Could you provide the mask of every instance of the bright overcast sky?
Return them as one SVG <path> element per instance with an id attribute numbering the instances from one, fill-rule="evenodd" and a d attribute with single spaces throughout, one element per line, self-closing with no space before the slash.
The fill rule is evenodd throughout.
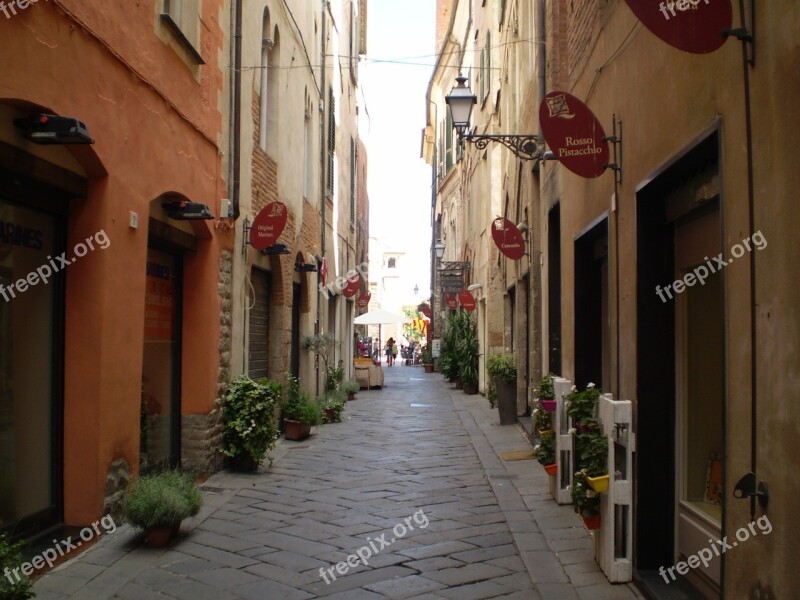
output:
<path id="1" fill-rule="evenodd" d="M 419 271 L 420 300 L 429 295 L 430 260 L 431 170 L 420 157 L 422 129 L 425 125 L 425 95 L 435 60 L 435 0 L 375 0 L 369 2 L 368 17 L 367 64 L 363 66 L 360 76 L 368 111 L 367 130 L 361 132 L 368 151 L 368 189 L 370 200 L 370 235 L 384 242 L 388 249 L 407 252 L 406 266 Z M 416 64 L 396 64 L 384 60 Z"/>

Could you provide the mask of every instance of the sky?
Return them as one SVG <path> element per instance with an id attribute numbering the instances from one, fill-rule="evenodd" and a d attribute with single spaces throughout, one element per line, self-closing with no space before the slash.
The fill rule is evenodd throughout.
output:
<path id="1" fill-rule="evenodd" d="M 428 297 L 430 281 L 431 199 L 431 169 L 420 157 L 422 131 L 425 125 L 426 93 L 435 60 L 435 0 L 374 0 L 369 2 L 367 36 L 367 61 L 361 68 L 360 77 L 368 114 L 366 131 L 361 131 L 368 152 L 368 190 L 370 201 L 370 236 L 378 238 L 392 250 L 407 252 L 405 267 L 417 275 L 414 279 L 419 288 L 418 301 Z M 383 62 L 388 60 L 414 64 L 402 64 Z M 415 299 L 410 289 L 409 304 Z"/>

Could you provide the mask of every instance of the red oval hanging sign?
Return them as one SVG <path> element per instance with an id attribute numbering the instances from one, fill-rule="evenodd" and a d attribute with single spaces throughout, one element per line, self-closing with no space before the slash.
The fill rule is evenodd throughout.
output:
<path id="1" fill-rule="evenodd" d="M 357 301 L 357 306 L 360 308 L 367 308 L 371 299 L 371 292 L 367 291 L 362 292 Z"/>
<path id="2" fill-rule="evenodd" d="M 323 286 L 327 285 L 327 277 L 328 273 L 327 260 L 324 256 L 321 261 L 320 270 L 320 275 L 322 282 Z"/>
<path id="3" fill-rule="evenodd" d="M 449 294 L 445 294 L 444 299 L 449 309 L 456 309 L 458 306 L 458 301 L 456 295 L 451 293 L 447 293 Z"/>
<path id="4" fill-rule="evenodd" d="M 475 300 L 473 296 L 470 291 L 466 289 L 462 289 L 458 294 L 458 299 L 462 307 L 469 312 L 473 312 L 476 308 Z"/>
<path id="5" fill-rule="evenodd" d="M 261 250 L 272 246 L 280 236 L 286 225 L 288 218 L 288 211 L 286 206 L 280 202 L 272 202 L 264 207 L 258 214 L 251 225 L 249 235 L 249 239 L 251 246 L 257 250 Z"/>
<path id="6" fill-rule="evenodd" d="M 547 143 L 554 153 L 556 158 L 569 170 L 583 177 L 592 178 L 599 176 L 604 172 L 609 161 L 609 148 L 602 125 L 588 107 L 580 100 L 566 92 L 554 91 L 546 96 L 540 106 L 540 125 Z"/>
<path id="7" fill-rule="evenodd" d="M 361 287 L 362 283 L 362 279 L 360 274 L 356 273 L 348 279 L 346 284 L 343 290 L 343 294 L 345 298 L 350 298 L 356 295 Z"/>
<path id="8" fill-rule="evenodd" d="M 432 314 L 431 307 L 426 303 L 422 303 L 417 306 L 418 311 L 425 315 L 428 319 L 432 319 Z"/>
<path id="9" fill-rule="evenodd" d="M 520 260 L 525 254 L 525 241 L 523 236 L 515 224 L 506 218 L 498 217 L 492 223 L 492 236 L 494 241 L 501 253 L 513 260 Z"/>
<path id="10" fill-rule="evenodd" d="M 639 20 L 655 35 L 675 48 L 692 53 L 707 53 L 715 51 L 725 43 L 726 39 L 721 32 L 725 29 L 730 29 L 732 25 L 733 13 L 730 0 L 634 0 L 626 0 L 629 7 Z"/>

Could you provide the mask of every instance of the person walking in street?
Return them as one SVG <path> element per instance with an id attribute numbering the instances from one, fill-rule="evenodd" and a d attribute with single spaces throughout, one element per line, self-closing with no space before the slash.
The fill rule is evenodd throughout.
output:
<path id="1" fill-rule="evenodd" d="M 394 362 L 395 344 L 393 337 L 390 337 L 386 343 L 385 353 L 387 358 L 387 363 L 389 367 L 393 366 Z"/>

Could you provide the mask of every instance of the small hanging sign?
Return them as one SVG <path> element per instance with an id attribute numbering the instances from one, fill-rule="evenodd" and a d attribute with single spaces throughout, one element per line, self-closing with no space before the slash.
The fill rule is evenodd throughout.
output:
<path id="1" fill-rule="evenodd" d="M 502 254 L 513 260 L 520 260 L 525 254 L 525 241 L 522 234 L 514 223 L 507 218 L 499 217 L 492 222 L 491 228 L 493 240 Z"/>
<path id="2" fill-rule="evenodd" d="M 371 299 L 371 292 L 367 291 L 362 292 L 357 301 L 357 306 L 360 308 L 367 308 Z"/>
<path id="3" fill-rule="evenodd" d="M 249 239 L 251 246 L 257 250 L 261 250 L 272 246 L 280 236 L 286 225 L 288 218 L 288 211 L 286 206 L 280 202 L 272 202 L 264 207 L 255 218 L 250 228 Z"/>
<path id="4" fill-rule="evenodd" d="M 362 285 L 362 279 L 360 274 L 356 273 L 350 278 L 346 280 L 347 282 L 343 290 L 343 296 L 347 298 L 354 297 L 358 292 Z"/>
<path id="5" fill-rule="evenodd" d="M 457 296 L 451 293 L 447 293 L 444 297 L 446 303 L 449 309 L 455 309 L 458 307 L 458 303 Z"/>
<path id="6" fill-rule="evenodd" d="M 473 312 L 476 308 L 475 300 L 473 296 L 470 291 L 466 289 L 462 289 L 458 294 L 458 299 L 462 307 L 469 312 Z"/>
<path id="7" fill-rule="evenodd" d="M 585 178 L 596 178 L 605 171 L 610 156 L 608 143 L 602 126 L 591 110 L 579 99 L 566 92 L 554 91 L 546 96 L 540 106 L 540 125 L 547 143 L 554 153 L 556 158 L 569 170 Z"/>
<path id="8" fill-rule="evenodd" d="M 721 47 L 726 41 L 723 30 L 731 28 L 733 19 L 732 6 L 730 0 L 631 0 L 626 0 L 627 4 L 638 19 L 655 35 L 675 48 L 692 53 L 710 53 Z"/>

